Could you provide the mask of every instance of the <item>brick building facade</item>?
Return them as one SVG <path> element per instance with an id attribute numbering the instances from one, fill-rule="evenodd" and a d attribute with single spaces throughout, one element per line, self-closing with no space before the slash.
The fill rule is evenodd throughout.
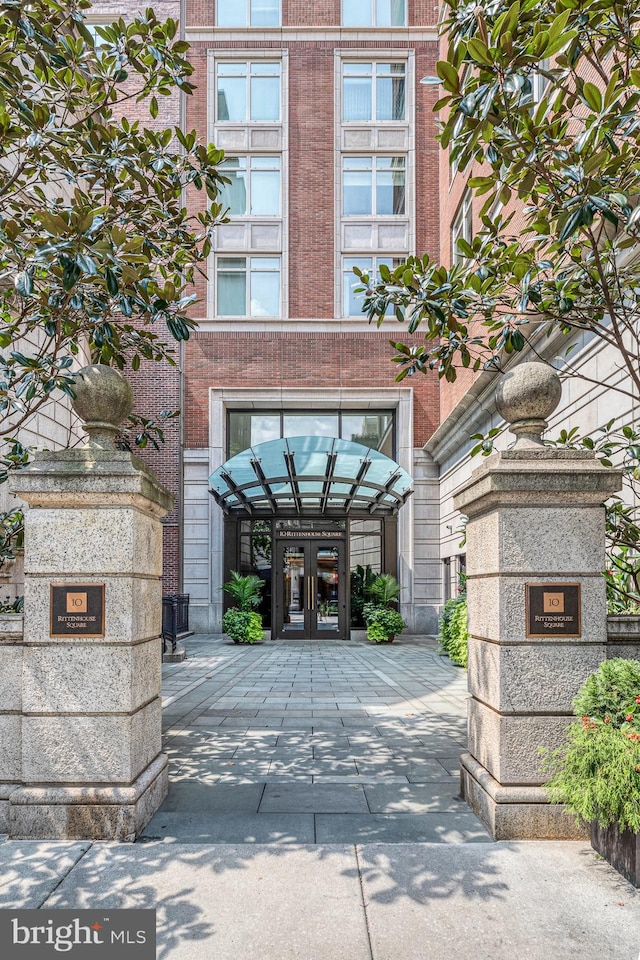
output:
<path id="1" fill-rule="evenodd" d="M 340 597 L 347 603 L 340 630 L 349 628 L 349 572 L 360 566 L 397 574 L 402 586 L 402 610 L 412 629 L 434 631 L 441 590 L 437 535 L 437 475 L 422 448 L 440 422 L 438 378 L 418 377 L 397 386 L 389 340 L 406 332 L 389 320 L 381 330 L 368 324 L 360 311 L 353 265 L 372 271 L 419 250 L 437 255 L 439 242 L 438 157 L 433 87 L 420 85 L 421 78 L 434 72 L 438 52 L 436 4 L 422 0 L 325 0 L 312 4 L 282 0 L 187 0 L 163 5 L 163 14 L 180 20 L 195 70 L 195 94 L 163 105 L 162 124 L 178 122 L 225 150 L 229 222 L 218 228 L 207 277 L 199 283 L 194 314 L 199 329 L 183 347 L 177 367 L 162 374 L 147 364 L 134 379 L 138 408 L 149 416 L 174 407 L 182 410 L 181 425 L 169 424 L 164 448 L 146 456 L 176 497 L 176 508 L 165 524 L 165 592 L 189 592 L 193 628 L 219 631 L 223 604 L 222 583 L 232 567 L 248 572 L 254 562 L 244 554 L 242 516 L 229 517 L 210 495 L 209 477 L 235 454 L 232 432 L 238 430 L 253 451 L 259 442 L 282 440 L 303 429 L 309 437 L 330 436 L 384 452 L 391 465 L 413 478 L 413 494 L 398 511 L 380 509 L 382 495 L 364 511 L 347 502 L 342 518 L 310 507 L 298 515 L 277 504 L 271 522 L 271 567 L 266 575 L 273 608 L 263 610 L 266 625 L 276 630 L 276 593 L 284 605 L 304 600 L 290 595 L 293 581 L 310 562 L 299 541 L 280 557 L 281 526 L 326 536 L 332 523 L 338 539 L 318 562 L 316 588 L 340 580 Z M 91 16 L 101 20 L 130 13 L 131 3 L 95 2 Z"/>

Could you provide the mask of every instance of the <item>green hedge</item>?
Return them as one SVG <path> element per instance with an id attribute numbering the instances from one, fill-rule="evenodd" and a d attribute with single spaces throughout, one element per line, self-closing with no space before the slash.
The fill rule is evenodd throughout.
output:
<path id="1" fill-rule="evenodd" d="M 439 623 L 439 633 L 438 637 L 441 651 L 447 654 L 453 662 L 466 668 L 468 660 L 468 642 L 466 593 L 461 593 L 460 595 L 447 601 L 444 606 Z"/>

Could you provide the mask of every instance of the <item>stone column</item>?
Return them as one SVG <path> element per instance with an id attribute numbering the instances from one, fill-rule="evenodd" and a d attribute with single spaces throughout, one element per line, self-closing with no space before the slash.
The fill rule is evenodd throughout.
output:
<path id="1" fill-rule="evenodd" d="M 0 614 L 0 833 L 8 833 L 9 797 L 21 784 L 22 688 L 21 682 L 23 658 L 23 614 Z"/>
<path id="2" fill-rule="evenodd" d="M 548 804 L 540 767 L 539 747 L 554 749 L 563 743 L 572 715 L 572 699 L 586 678 L 607 655 L 606 594 L 602 572 L 605 566 L 605 520 L 603 502 L 621 487 L 621 472 L 603 467 L 589 451 L 545 447 L 540 438 L 548 417 L 559 403 L 561 389 L 558 374 L 542 363 L 524 363 L 503 378 L 497 396 L 498 409 L 518 439 L 512 449 L 489 456 L 455 498 L 456 508 L 467 515 L 467 587 L 469 622 L 469 668 L 468 753 L 462 757 L 462 793 L 496 839 L 571 838 L 584 835 L 560 806 Z M 580 624 L 565 628 L 553 617 L 542 617 L 545 623 L 528 629 L 527 600 L 529 584 L 558 585 L 555 595 L 562 595 L 562 585 L 579 584 L 581 597 Z M 564 630 L 577 636 L 552 635 L 554 630 Z M 548 593 L 539 587 L 538 598 Z"/>
<path id="3" fill-rule="evenodd" d="M 12 477 L 12 489 L 29 505 L 25 523 L 25 612 L 22 684 L 22 786 L 9 797 L 9 835 L 16 838 L 134 839 L 159 806 L 167 792 L 167 759 L 161 752 L 161 629 L 162 517 L 171 506 L 171 498 L 141 461 L 114 448 L 111 437 L 133 403 L 130 387 L 117 372 L 103 366 L 81 370 L 76 383 L 76 409 L 85 420 L 90 439 L 86 448 L 37 454 L 29 466 Z M 52 585 L 70 589 L 74 601 L 83 611 L 83 586 L 104 585 L 104 624 L 78 626 L 78 635 L 58 636 L 68 628 L 52 612 Z"/>

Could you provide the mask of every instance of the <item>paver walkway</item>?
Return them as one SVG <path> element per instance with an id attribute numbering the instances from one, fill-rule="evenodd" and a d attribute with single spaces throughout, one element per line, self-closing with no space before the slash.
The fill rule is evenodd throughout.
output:
<path id="1" fill-rule="evenodd" d="M 459 796 L 458 759 L 466 744 L 466 675 L 437 653 L 434 640 L 410 637 L 385 647 L 362 643 L 273 642 L 254 647 L 237 647 L 221 639 L 202 638 L 188 642 L 189 659 L 182 664 L 165 666 L 165 745 L 171 764 L 169 797 L 145 830 L 142 840 L 162 839 L 194 843 L 232 843 L 481 842 L 491 838 Z"/>

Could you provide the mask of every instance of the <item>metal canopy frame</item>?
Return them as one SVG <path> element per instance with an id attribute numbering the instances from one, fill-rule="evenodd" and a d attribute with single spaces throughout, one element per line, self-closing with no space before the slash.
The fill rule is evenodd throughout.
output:
<path id="1" fill-rule="evenodd" d="M 209 477 L 211 493 L 222 510 L 229 515 L 257 516 L 292 515 L 343 515 L 354 511 L 382 515 L 395 515 L 412 493 L 412 479 L 396 462 L 378 451 L 357 443 L 337 438 L 314 436 L 305 436 L 270 441 L 250 447 L 228 460 Z"/>

